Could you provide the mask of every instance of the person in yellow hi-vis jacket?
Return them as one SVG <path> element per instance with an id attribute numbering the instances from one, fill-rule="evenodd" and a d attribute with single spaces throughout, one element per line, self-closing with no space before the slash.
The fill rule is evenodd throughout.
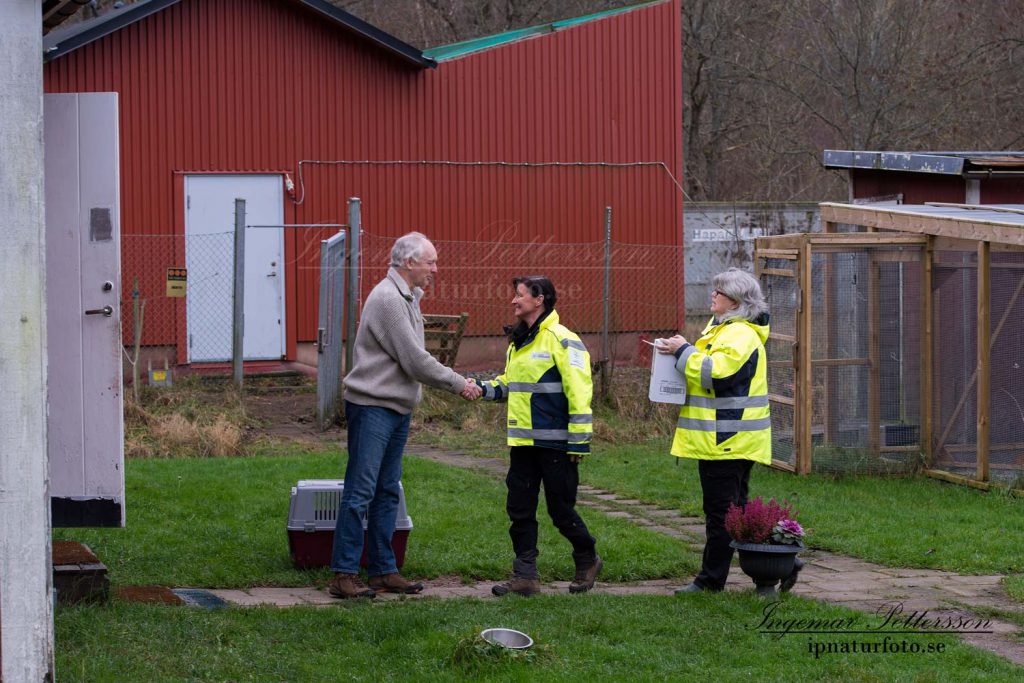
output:
<path id="1" fill-rule="evenodd" d="M 504 373 L 491 381 L 480 382 L 486 400 L 507 401 L 507 442 L 510 447 L 510 465 L 506 480 L 507 490 L 506 509 L 510 519 L 510 535 L 515 555 L 512 579 L 491 588 L 498 597 L 511 593 L 527 596 L 540 592 L 537 558 L 538 526 L 536 516 L 540 486 L 543 482 L 547 508 L 554 526 L 572 543 L 576 574 L 568 589 L 572 594 L 591 590 L 603 564 L 595 549 L 596 542 L 575 509 L 580 458 L 589 453 L 592 430 L 591 398 L 593 393 L 590 355 L 578 336 L 560 323 L 555 307 L 557 297 L 554 285 L 544 276 L 513 278 L 515 291 L 512 302 L 517 324 L 504 328 L 510 340 Z"/>
<path id="2" fill-rule="evenodd" d="M 698 340 L 691 344 L 680 334 L 660 342 L 658 352 L 676 356 L 676 369 L 686 378 L 687 398 L 680 411 L 671 451 L 674 456 L 697 459 L 706 521 L 706 540 L 700 572 L 689 585 L 676 590 L 676 594 L 724 589 L 733 553 L 723 520 L 731 503 L 741 506 L 747 504 L 750 472 L 754 463 L 771 464 L 771 440 L 765 344 L 769 331 L 769 313 L 759 284 L 752 274 L 732 268 L 713 277 L 710 306 L 713 317 Z M 782 584 L 783 590 L 791 589 L 802 562 Z"/>

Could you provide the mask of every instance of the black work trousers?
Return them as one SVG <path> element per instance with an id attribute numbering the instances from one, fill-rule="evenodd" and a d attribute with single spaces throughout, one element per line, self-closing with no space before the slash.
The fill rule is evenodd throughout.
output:
<path id="1" fill-rule="evenodd" d="M 730 538 L 725 528 L 725 517 L 731 503 L 742 507 L 747 503 L 749 478 L 754 461 L 743 459 L 700 460 L 698 465 L 703 497 L 703 509 L 706 520 L 706 542 L 703 552 L 702 568 L 693 583 L 707 590 L 718 591 L 724 589 L 734 551 L 730 546 Z"/>
<path id="2" fill-rule="evenodd" d="M 570 456 L 562 451 L 531 446 L 515 446 L 510 449 L 511 462 L 506 479 L 507 493 L 506 508 L 511 523 L 509 531 L 515 555 L 513 566 L 514 574 L 518 577 L 533 579 L 538 577 L 536 561 L 539 553 L 537 547 L 538 533 L 537 512 L 540 486 L 542 482 L 548 511 L 554 525 L 573 546 L 572 556 L 577 568 L 590 566 L 596 559 L 595 540 L 575 510 L 578 481 L 578 464 L 570 461 Z"/>

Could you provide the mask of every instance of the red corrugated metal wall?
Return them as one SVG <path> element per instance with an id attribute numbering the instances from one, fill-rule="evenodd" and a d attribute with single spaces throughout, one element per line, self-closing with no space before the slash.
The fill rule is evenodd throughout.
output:
<path id="1" fill-rule="evenodd" d="M 301 205 L 286 201 L 286 223 L 346 222 L 345 198 L 362 197 L 364 231 L 390 237 L 418 228 L 437 240 L 595 242 L 604 238 L 604 206 L 613 206 L 616 241 L 682 247 L 682 197 L 673 179 L 682 174 L 681 35 L 679 0 L 644 8 L 443 63 L 435 70 L 414 69 L 294 4 L 281 0 L 185 0 L 45 65 L 46 92 L 118 91 L 121 95 L 122 231 L 126 234 L 183 234 L 182 173 L 288 172 L 298 181 L 300 160 L 337 161 L 420 160 L 474 162 L 662 162 L 666 167 L 539 167 L 535 168 L 302 164 Z M 296 342 L 315 339 L 317 282 L 314 257 L 306 247 L 323 235 L 291 230 L 286 234 L 288 355 L 294 358 Z M 657 288 L 645 287 L 641 295 L 682 302 L 682 272 L 667 273 Z M 162 279 L 167 256 L 150 256 L 137 240 L 125 244 L 125 260 L 151 258 L 151 277 Z M 184 329 L 184 306 L 168 302 L 178 319 L 178 332 Z M 452 281 L 479 276 L 479 270 L 452 271 Z"/>

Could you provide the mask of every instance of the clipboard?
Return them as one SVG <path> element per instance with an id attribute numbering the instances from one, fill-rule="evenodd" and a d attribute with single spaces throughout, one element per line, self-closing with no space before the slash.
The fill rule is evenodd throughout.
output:
<path id="1" fill-rule="evenodd" d="M 652 363 L 649 390 L 649 401 L 680 405 L 685 404 L 687 394 L 685 377 L 676 370 L 675 364 L 677 359 L 674 355 L 660 353 L 655 349 L 652 354 Z M 653 345 L 657 345 L 661 340 L 656 339 Z"/>

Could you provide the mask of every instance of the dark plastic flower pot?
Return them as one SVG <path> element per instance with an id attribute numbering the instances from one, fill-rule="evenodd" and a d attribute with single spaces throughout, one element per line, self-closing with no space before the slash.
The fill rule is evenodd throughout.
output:
<path id="1" fill-rule="evenodd" d="M 777 597 L 775 586 L 781 580 L 790 575 L 793 571 L 797 554 L 805 549 L 804 545 L 742 543 L 733 540 L 729 545 L 738 551 L 740 568 L 752 579 L 756 586 L 756 592 L 761 596 L 771 598 Z"/>

